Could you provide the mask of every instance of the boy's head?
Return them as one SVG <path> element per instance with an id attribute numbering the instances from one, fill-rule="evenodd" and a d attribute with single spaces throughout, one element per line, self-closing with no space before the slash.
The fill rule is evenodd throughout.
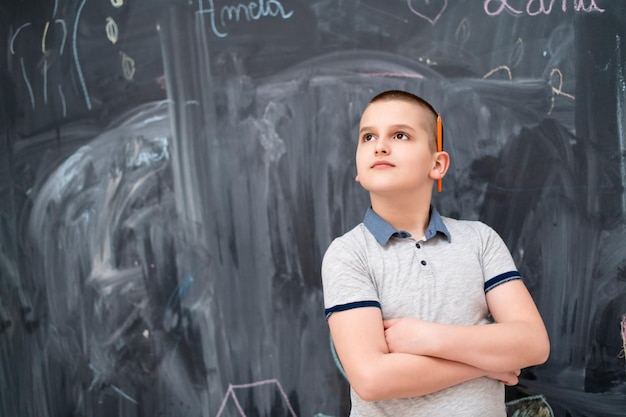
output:
<path id="1" fill-rule="evenodd" d="M 422 98 L 414 94 L 401 90 L 389 90 L 378 94 L 372 98 L 368 104 L 368 108 L 373 103 L 391 100 L 402 100 L 409 103 L 413 103 L 420 107 L 428 114 L 432 115 L 432 118 L 426 118 L 427 122 L 431 122 L 430 131 L 432 134 L 432 140 L 431 142 L 433 151 L 437 150 L 436 138 L 437 132 L 437 126 L 436 126 L 438 114 L 432 105 Z"/>
<path id="2" fill-rule="evenodd" d="M 362 115 L 359 130 L 359 138 L 356 155 L 357 175 L 356 180 L 371 193 L 380 193 L 394 191 L 408 192 L 417 191 L 431 193 L 433 181 L 443 177 L 449 165 L 449 157 L 447 152 L 437 152 L 437 113 L 429 103 L 413 94 L 398 90 L 391 90 L 379 94 L 370 100 Z"/>

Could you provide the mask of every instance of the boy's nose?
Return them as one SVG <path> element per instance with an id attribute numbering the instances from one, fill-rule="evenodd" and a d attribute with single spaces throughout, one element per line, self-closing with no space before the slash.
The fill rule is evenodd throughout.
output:
<path id="1" fill-rule="evenodd" d="M 381 139 L 376 140 L 375 153 L 378 154 L 380 153 L 385 154 L 389 153 L 389 149 L 388 144 L 386 139 Z"/>

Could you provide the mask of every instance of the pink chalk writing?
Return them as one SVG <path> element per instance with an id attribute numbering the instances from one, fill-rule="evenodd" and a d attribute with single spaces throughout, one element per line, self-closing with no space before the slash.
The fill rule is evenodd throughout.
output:
<path id="1" fill-rule="evenodd" d="M 596 0 L 484 0 L 483 8 L 486 14 L 490 16 L 497 16 L 504 12 L 514 15 L 526 15 L 530 16 L 545 15 L 550 15 L 554 10 L 558 10 L 560 5 L 561 12 L 567 12 L 571 10 L 584 13 L 597 12 L 602 13 L 606 11 L 596 5 Z"/>

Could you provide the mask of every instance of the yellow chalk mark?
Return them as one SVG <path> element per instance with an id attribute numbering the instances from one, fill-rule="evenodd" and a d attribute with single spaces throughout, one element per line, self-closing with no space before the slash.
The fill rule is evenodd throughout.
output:
<path id="1" fill-rule="evenodd" d="M 119 32 L 118 27 L 114 19 L 110 17 L 107 17 L 106 22 L 105 30 L 107 37 L 112 44 L 114 44 L 118 41 L 119 37 Z"/>
<path id="2" fill-rule="evenodd" d="M 509 67 L 505 65 L 501 66 L 500 66 L 493 69 L 483 76 L 483 79 L 486 79 L 490 77 L 497 72 L 501 71 L 505 71 L 506 72 L 509 79 L 510 80 L 512 80 L 512 75 L 511 71 Z"/>
<path id="3" fill-rule="evenodd" d="M 553 93 L 557 95 L 561 95 L 563 96 L 574 100 L 576 96 L 569 94 L 562 91 L 563 83 L 563 76 L 562 72 L 558 69 L 554 68 L 551 72 L 551 80 L 550 85 L 551 83 Z M 554 74 L 558 74 L 559 78 L 558 87 L 554 87 L 552 84 L 552 77 Z"/>
<path id="4" fill-rule="evenodd" d="M 563 83 L 563 73 L 557 68 L 553 68 L 550 74 L 550 84 L 553 94 L 551 98 L 551 106 L 548 112 L 549 116 L 552 113 L 555 107 L 555 96 L 558 95 L 574 100 L 575 100 L 575 96 L 571 94 L 566 93 L 562 91 Z M 558 83 L 557 81 L 558 86 L 556 87 L 553 85 L 554 75 L 558 75 Z"/>
<path id="5" fill-rule="evenodd" d="M 43 55 L 44 54 L 46 54 L 46 46 L 45 48 L 47 34 L 49 27 L 49 23 L 51 22 L 47 21 L 45 25 L 43 34 L 42 39 L 41 46 Z"/>

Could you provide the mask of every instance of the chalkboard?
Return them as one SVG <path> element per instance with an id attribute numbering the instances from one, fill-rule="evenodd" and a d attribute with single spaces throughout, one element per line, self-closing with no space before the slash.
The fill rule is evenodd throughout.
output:
<path id="1" fill-rule="evenodd" d="M 606 0 L 310 0 L 48 0 L 6 0 L 0 6 L 0 196 L 0 416 L 304 416 L 347 416 L 349 408 L 348 386 L 332 355 L 324 316 L 320 274 L 321 257 L 331 240 L 361 221 L 369 198 L 354 181 L 354 155 L 359 114 L 372 95 L 390 88 L 407 89 L 428 99 L 442 114 L 452 166 L 433 202 L 444 215 L 486 221 L 504 237 L 545 319 L 553 347 L 548 363 L 523 371 L 519 386 L 507 390 L 510 415 L 532 415 L 532 406 L 555 416 L 626 416 L 626 190 L 626 3 Z"/>

